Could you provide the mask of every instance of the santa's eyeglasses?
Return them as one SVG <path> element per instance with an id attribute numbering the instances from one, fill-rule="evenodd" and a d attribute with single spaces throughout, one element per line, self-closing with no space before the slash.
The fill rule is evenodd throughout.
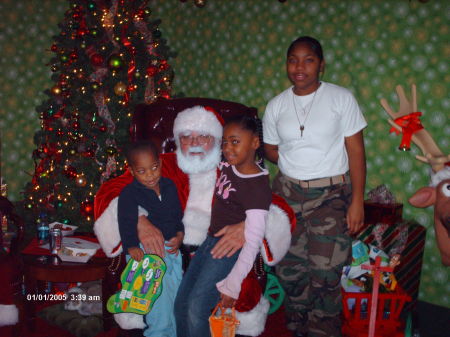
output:
<path id="1" fill-rule="evenodd" d="M 184 145 L 189 145 L 195 142 L 200 145 L 203 145 L 208 143 L 214 138 L 210 135 L 205 134 L 201 134 L 196 136 L 190 135 L 179 135 L 180 143 Z"/>

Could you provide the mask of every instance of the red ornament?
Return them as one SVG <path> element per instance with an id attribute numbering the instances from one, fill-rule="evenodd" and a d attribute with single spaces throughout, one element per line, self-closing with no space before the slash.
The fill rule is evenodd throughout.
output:
<path id="1" fill-rule="evenodd" d="M 80 212 L 83 216 L 88 217 L 86 216 L 91 216 L 93 215 L 94 207 L 93 202 L 89 201 L 85 201 L 81 203 Z"/>
<path id="2" fill-rule="evenodd" d="M 76 34 L 78 37 L 82 37 L 88 33 L 87 29 L 83 28 L 79 28 L 81 29 L 78 29 Z"/>
<path id="3" fill-rule="evenodd" d="M 56 44 L 53 44 L 51 47 L 51 51 L 53 52 L 57 52 L 58 50 L 58 48 Z"/>
<path id="4" fill-rule="evenodd" d="M 166 70 L 170 67 L 166 60 L 162 60 L 160 64 L 159 69 L 162 71 Z"/>
<path id="5" fill-rule="evenodd" d="M 78 79 L 83 79 L 84 77 L 84 75 L 82 71 L 79 71 L 76 76 Z"/>
<path id="6" fill-rule="evenodd" d="M 82 155 L 85 157 L 90 157 L 90 158 L 94 157 L 95 153 L 93 150 L 89 150 L 85 152 L 84 151 Z"/>
<path id="7" fill-rule="evenodd" d="M 90 61 L 93 66 L 98 67 L 102 66 L 104 62 L 104 59 L 100 54 L 96 53 L 95 53 L 90 57 Z"/>
<path id="8" fill-rule="evenodd" d="M 99 127 L 99 130 L 102 132 L 106 132 L 107 131 L 107 127 L 104 125 L 103 125 Z"/>
<path id="9" fill-rule="evenodd" d="M 67 166 L 64 170 L 64 172 L 66 176 L 66 177 L 74 179 L 75 177 L 76 179 L 77 174 L 76 169 L 72 166 Z"/>
<path id="10" fill-rule="evenodd" d="M 147 76 L 151 77 L 155 76 L 158 72 L 158 67 L 151 65 L 146 69 Z"/>
<path id="11" fill-rule="evenodd" d="M 71 55 L 69 55 L 71 60 L 76 60 L 78 57 L 78 55 L 76 51 L 74 51 L 69 54 Z"/>
<path id="12" fill-rule="evenodd" d="M 165 99 L 169 99 L 170 97 L 170 93 L 168 91 L 162 90 L 160 92 L 160 97 L 164 98 Z"/>
<path id="13" fill-rule="evenodd" d="M 143 9 L 139 9 L 136 13 L 136 16 L 140 19 L 142 20 L 145 19 L 146 14 L 144 10 Z"/>

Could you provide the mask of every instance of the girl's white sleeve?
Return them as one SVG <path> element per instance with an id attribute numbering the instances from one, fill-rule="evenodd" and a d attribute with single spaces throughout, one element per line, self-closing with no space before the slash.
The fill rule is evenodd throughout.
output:
<path id="1" fill-rule="evenodd" d="M 218 291 L 235 299 L 239 297 L 242 282 L 250 271 L 252 267 L 263 240 L 265 231 L 265 225 L 268 212 L 267 210 L 259 209 L 246 210 L 245 231 L 244 229 L 245 242 L 236 262 L 231 271 L 226 278 L 216 284 Z"/>

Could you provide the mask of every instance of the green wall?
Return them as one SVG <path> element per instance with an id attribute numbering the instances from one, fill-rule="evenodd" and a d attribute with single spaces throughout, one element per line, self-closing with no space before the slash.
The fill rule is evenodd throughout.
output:
<path id="1" fill-rule="evenodd" d="M 431 209 L 415 209 L 407 204 L 407 198 L 418 188 L 428 183 L 428 167 L 413 158 L 419 152 L 414 145 L 409 153 L 396 150 L 401 139 L 390 133 L 386 115 L 378 100 L 384 97 L 396 107 L 395 85 L 402 84 L 408 93 L 410 84 L 415 82 L 418 87 L 418 105 L 423 114 L 422 121 L 444 152 L 449 153 L 449 66 L 450 46 L 448 42 L 450 6 L 446 0 L 430 0 L 427 4 L 414 0 L 357 0 L 353 1 L 337 0 L 288 0 L 284 3 L 274 0 L 208 0 L 206 7 L 201 9 L 194 6 L 193 1 L 182 3 L 178 0 L 152 0 L 149 5 L 154 11 L 154 18 L 162 18 L 161 31 L 178 55 L 171 63 L 175 71 L 174 91 L 190 96 L 211 97 L 235 101 L 257 107 L 262 115 L 268 100 L 289 85 L 284 72 L 285 51 L 290 42 L 300 35 L 312 35 L 323 43 L 327 65 L 324 80 L 345 86 L 354 92 L 369 124 L 365 132 L 368 167 L 367 191 L 385 182 L 399 200 L 404 203 L 404 218 L 413 219 L 427 227 L 426 249 L 421 282 L 420 299 L 450 307 L 450 271 L 441 266 L 435 242 Z M 1 0 L 0 5 L 0 65 L 0 128 L 2 144 L 2 174 L 8 182 L 9 197 L 19 201 L 21 188 L 29 178 L 26 172 L 33 172 L 34 167 L 31 159 L 32 137 L 39 124 L 34 108 L 44 97 L 41 91 L 50 85 L 50 69 L 45 65 L 50 58 L 51 36 L 60 32 L 56 25 L 62 18 L 69 3 L 61 0 Z"/>

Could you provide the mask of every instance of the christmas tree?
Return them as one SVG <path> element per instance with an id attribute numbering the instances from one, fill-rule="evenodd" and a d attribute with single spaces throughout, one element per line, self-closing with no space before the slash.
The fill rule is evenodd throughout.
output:
<path id="1" fill-rule="evenodd" d="M 50 48 L 53 53 L 50 63 L 54 85 L 44 93 L 49 97 L 36 109 L 41 121 L 41 129 L 33 136 L 36 148 L 33 152 L 35 171 L 24 192 L 23 214 L 27 224 L 56 221 L 80 226 L 80 230 L 91 230 L 93 222 L 93 202 L 95 194 L 102 182 L 121 174 L 127 166 L 121 149 L 129 139 L 129 127 L 132 113 L 137 104 L 150 103 L 156 100 L 169 98 L 173 72 L 167 60 L 174 55 L 169 49 L 158 28 L 160 21 L 153 19 L 146 0 L 69 0 L 70 6 L 60 27 L 61 31 Z"/>

